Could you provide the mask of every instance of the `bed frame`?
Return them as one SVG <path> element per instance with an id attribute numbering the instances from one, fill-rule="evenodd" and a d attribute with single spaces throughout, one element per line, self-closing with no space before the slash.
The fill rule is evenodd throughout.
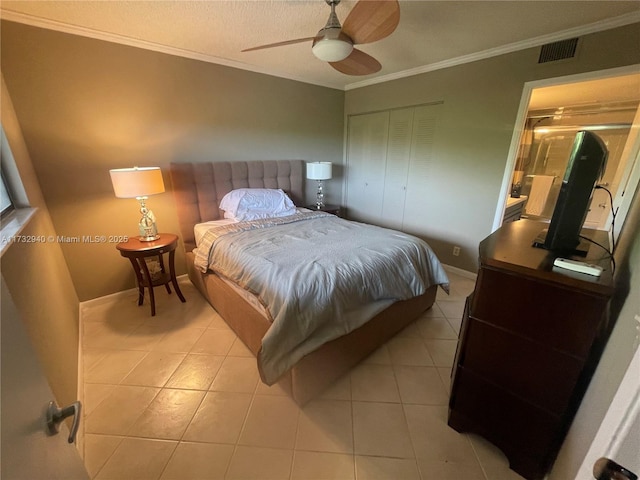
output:
<path id="1" fill-rule="evenodd" d="M 192 282 L 256 357 L 261 347 L 261 340 L 270 326 L 269 321 L 212 271 L 204 274 L 194 267 L 192 251 L 195 247 L 194 224 L 223 218 L 223 213 L 218 206 L 225 193 L 238 188 L 280 188 L 288 194 L 296 205 L 305 205 L 304 184 L 304 164 L 302 160 L 272 161 L 184 163 L 171 163 L 170 172 L 178 213 L 180 227 L 186 255 L 188 276 Z M 293 398 L 299 405 L 305 404 L 432 306 L 436 296 L 437 286 L 432 286 L 421 296 L 408 300 L 396 302 L 364 325 L 348 334 L 325 344 L 296 363 L 278 382 Z"/>

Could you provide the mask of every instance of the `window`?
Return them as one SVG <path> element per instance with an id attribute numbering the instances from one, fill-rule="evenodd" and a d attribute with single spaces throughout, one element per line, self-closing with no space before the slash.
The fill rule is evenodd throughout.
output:
<path id="1" fill-rule="evenodd" d="M 29 207 L 29 201 L 17 167 L 16 161 L 14 157 L 5 130 L 0 123 L 0 132 L 1 136 L 0 147 L 1 182 L 0 203 L 2 215 L 3 219 L 9 212 Z"/>
<path id="2" fill-rule="evenodd" d="M 17 236 L 27 224 L 37 209 L 30 207 L 24 186 L 21 181 L 17 166 L 9 145 L 4 129 L 0 126 L 1 140 L 0 145 L 1 181 L 0 201 L 2 221 L 0 227 L 0 255 L 4 254 Z"/>
<path id="3" fill-rule="evenodd" d="M 9 194 L 7 187 L 5 183 L 4 176 L 2 176 L 1 188 L 0 193 L 0 199 L 1 215 L 3 216 L 8 213 L 10 213 L 13 209 L 13 203 Z"/>

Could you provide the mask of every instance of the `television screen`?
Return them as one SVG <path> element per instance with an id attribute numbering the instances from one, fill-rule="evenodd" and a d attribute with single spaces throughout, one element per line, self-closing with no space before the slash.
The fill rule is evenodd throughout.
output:
<path id="1" fill-rule="evenodd" d="M 580 233 L 587 215 L 593 191 L 598 179 L 602 177 L 605 169 L 608 151 L 602 139 L 591 131 L 579 131 L 576 136 L 548 230 L 542 233 L 534 242 L 534 246 L 543 248 L 565 255 L 579 255 L 583 256 L 587 253 L 583 248 L 579 248 L 580 240 Z"/>

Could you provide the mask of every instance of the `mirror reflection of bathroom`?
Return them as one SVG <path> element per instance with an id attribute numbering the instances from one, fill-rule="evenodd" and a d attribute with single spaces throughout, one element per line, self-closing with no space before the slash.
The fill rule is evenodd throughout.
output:
<path id="1" fill-rule="evenodd" d="M 610 152 L 603 178 L 597 183 L 609 189 L 614 200 L 620 185 L 626 181 L 628 157 L 628 152 L 632 150 L 627 143 L 633 141 L 630 134 L 634 121 L 638 125 L 640 97 L 638 87 L 640 74 L 623 76 L 534 89 L 530 101 L 512 180 L 510 196 L 507 200 L 504 220 L 522 218 L 549 221 L 553 213 L 576 133 L 581 130 L 589 130 L 601 137 Z M 610 223 L 611 201 L 607 191 L 598 188 L 594 193 L 584 227 L 607 229 Z"/>

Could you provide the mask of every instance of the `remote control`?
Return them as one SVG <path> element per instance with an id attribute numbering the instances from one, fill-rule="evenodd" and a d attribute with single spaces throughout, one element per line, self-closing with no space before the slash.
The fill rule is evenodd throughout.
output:
<path id="1" fill-rule="evenodd" d="M 584 262 L 561 258 L 556 258 L 554 262 L 554 266 L 565 269 L 594 276 L 600 276 L 603 270 L 603 268 L 597 265 L 589 264 Z"/>

